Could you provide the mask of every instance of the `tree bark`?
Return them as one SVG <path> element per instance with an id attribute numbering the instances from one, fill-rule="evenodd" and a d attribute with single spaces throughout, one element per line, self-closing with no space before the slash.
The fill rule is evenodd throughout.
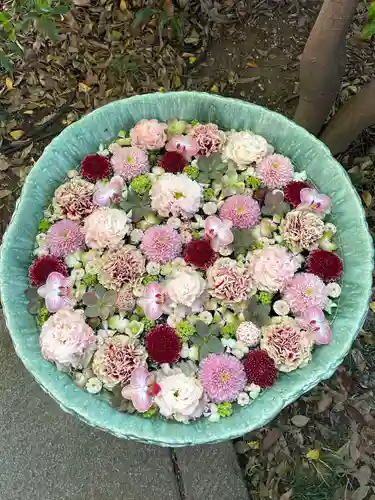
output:
<path id="1" fill-rule="evenodd" d="M 345 48 L 345 39 L 353 16 L 355 12 L 358 0 L 325 0 L 306 44 L 301 60 L 300 71 L 300 97 L 294 120 L 313 134 L 318 135 L 325 121 L 339 91 L 341 86 L 341 80 L 344 75 L 346 59 Z"/>
<path id="2" fill-rule="evenodd" d="M 329 122 L 321 134 L 320 138 L 329 148 L 333 155 L 344 152 L 362 131 L 368 127 L 375 124 L 375 78 L 373 78 L 361 91 L 346 102 L 337 112 Z"/>

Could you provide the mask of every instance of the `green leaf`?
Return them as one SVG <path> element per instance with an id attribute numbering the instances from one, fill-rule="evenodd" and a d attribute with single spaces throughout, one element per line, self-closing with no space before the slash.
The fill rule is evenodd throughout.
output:
<path id="1" fill-rule="evenodd" d="M 58 5 L 51 10 L 51 14 L 56 15 L 58 16 L 67 14 L 68 13 L 70 9 L 68 6 Z"/>
<path id="2" fill-rule="evenodd" d="M 117 292 L 116 292 L 113 290 L 109 290 L 107 291 L 106 291 L 102 298 L 102 301 L 105 306 L 112 306 L 115 304 L 117 297 Z"/>
<path id="3" fill-rule="evenodd" d="M 215 337 L 211 337 L 206 344 L 208 349 L 210 353 L 219 353 L 224 351 L 224 347 L 222 343 L 219 339 Z"/>
<path id="4" fill-rule="evenodd" d="M 208 329 L 210 337 L 211 336 L 216 337 L 220 334 L 221 328 L 221 326 L 217 324 L 211 324 Z"/>
<path id="5" fill-rule="evenodd" d="M 151 208 L 147 207 L 136 207 L 132 208 L 132 221 L 134 222 L 138 222 L 152 212 Z"/>
<path id="6" fill-rule="evenodd" d="M 152 16 L 161 12 L 161 11 L 151 8 L 145 8 L 140 10 L 136 13 L 135 18 L 132 24 L 132 28 L 133 30 L 138 28 L 142 26 L 148 22 L 151 18 Z"/>
<path id="7" fill-rule="evenodd" d="M 96 305 L 98 301 L 98 297 L 95 291 L 94 290 L 90 290 L 83 295 L 82 300 L 83 304 L 87 306 L 91 307 Z"/>
<path id="8" fill-rule="evenodd" d="M 375 21 L 375 0 L 370 6 L 368 10 L 368 17 L 370 21 Z"/>
<path id="9" fill-rule="evenodd" d="M 41 301 L 33 301 L 28 303 L 27 309 L 30 314 L 35 315 L 39 313 L 41 306 Z"/>
<path id="10" fill-rule="evenodd" d="M 15 42 L 11 41 L 7 43 L 8 50 L 14 54 L 20 57 L 23 57 L 24 55 L 24 49 L 22 45 L 18 42 Z"/>
<path id="11" fill-rule="evenodd" d="M 31 301 L 39 300 L 40 298 L 39 294 L 37 292 L 38 288 L 36 287 L 28 287 L 24 292 L 25 295 L 28 300 Z"/>
<path id="12" fill-rule="evenodd" d="M 85 316 L 88 318 L 95 318 L 99 316 L 100 315 L 100 311 L 98 307 L 96 306 L 90 306 L 85 309 Z"/>
<path id="13" fill-rule="evenodd" d="M 209 334 L 209 328 L 207 324 L 200 320 L 196 322 L 195 327 L 197 334 L 201 337 L 207 337 Z"/>
<path id="14" fill-rule="evenodd" d="M 9 73 L 12 73 L 13 71 L 13 65 L 11 60 L 4 52 L 0 51 L 0 67 L 1 67 Z"/>
<path id="15" fill-rule="evenodd" d="M 206 343 L 199 347 L 199 359 L 201 360 L 206 357 L 211 353 L 208 347 L 208 344 Z"/>
<path id="16" fill-rule="evenodd" d="M 95 294 L 101 299 L 103 298 L 106 293 L 106 289 L 100 284 L 96 284 L 94 288 Z"/>
<path id="17" fill-rule="evenodd" d="M 368 40 L 370 40 L 375 34 L 375 22 L 370 23 L 372 24 L 368 24 L 363 27 L 362 32 L 361 34 L 363 39 Z"/>
<path id="18" fill-rule="evenodd" d="M 43 34 L 48 36 L 51 40 L 56 41 L 58 40 L 58 35 L 57 31 L 56 26 L 53 20 L 50 18 L 43 16 L 36 20 L 36 29 Z"/>

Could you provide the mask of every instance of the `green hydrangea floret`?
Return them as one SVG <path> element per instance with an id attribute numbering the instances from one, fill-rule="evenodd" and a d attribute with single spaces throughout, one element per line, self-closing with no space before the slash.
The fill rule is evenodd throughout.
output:
<path id="1" fill-rule="evenodd" d="M 176 328 L 176 332 L 179 337 L 182 341 L 183 342 L 187 342 L 191 336 L 192 336 L 196 333 L 196 329 L 195 328 L 192 324 L 185 320 L 184 320 L 177 324 Z"/>
<path id="2" fill-rule="evenodd" d="M 215 193 L 214 189 L 210 188 L 205 188 L 204 191 L 204 201 L 208 201 L 207 202 L 212 200 L 215 199 Z"/>
<path id="3" fill-rule="evenodd" d="M 259 302 L 264 305 L 268 305 L 271 304 L 273 296 L 271 293 L 263 291 L 259 291 L 258 293 L 257 291 L 256 297 Z"/>
<path id="4" fill-rule="evenodd" d="M 135 314 L 139 316 L 140 317 L 146 316 L 145 315 L 143 308 L 139 306 L 138 305 L 135 309 Z"/>
<path id="5" fill-rule="evenodd" d="M 227 338 L 225 339 L 235 338 L 236 336 L 236 328 L 234 324 L 233 323 L 229 323 L 222 327 L 221 332 L 222 337 Z"/>
<path id="6" fill-rule="evenodd" d="M 131 184 L 131 188 L 139 195 L 143 195 L 150 190 L 152 184 L 151 181 L 147 175 L 140 175 L 132 180 Z"/>
<path id="7" fill-rule="evenodd" d="M 245 182 L 246 186 L 251 188 L 252 189 L 259 189 L 261 186 L 261 181 L 259 178 L 252 176 L 245 178 Z"/>
<path id="8" fill-rule="evenodd" d="M 222 402 L 224 403 L 217 404 L 217 410 L 220 417 L 227 417 L 231 416 L 233 412 L 233 408 L 231 403 L 229 402 Z"/>
<path id="9" fill-rule="evenodd" d="M 42 219 L 39 224 L 38 227 L 38 232 L 43 233 L 47 232 L 51 226 L 52 224 L 46 219 Z"/>
<path id="10" fill-rule="evenodd" d="M 190 178 L 194 180 L 198 178 L 199 174 L 199 166 L 189 165 L 185 167 L 184 166 L 183 173 L 186 175 Z"/>
<path id="11" fill-rule="evenodd" d="M 150 409 L 145 412 L 141 413 L 141 416 L 145 418 L 151 418 L 157 415 L 158 411 L 157 408 L 153 407 L 150 408 Z"/>
<path id="12" fill-rule="evenodd" d="M 96 275 L 90 274 L 88 273 L 84 275 L 84 276 L 82 279 L 83 284 L 89 287 L 89 286 L 93 286 L 97 284 L 98 283 L 98 279 Z"/>
<path id="13" fill-rule="evenodd" d="M 196 120 L 192 120 L 191 123 L 191 124 L 193 127 L 199 125 L 200 123 L 200 122 Z"/>
<path id="14" fill-rule="evenodd" d="M 193 239 L 197 240 L 201 238 L 201 232 L 198 230 L 194 230 L 196 231 L 193 231 L 192 235 Z"/>
<path id="15" fill-rule="evenodd" d="M 154 275 L 145 275 L 142 280 L 142 284 L 145 286 L 152 282 L 158 282 L 158 276 Z"/>
<path id="16" fill-rule="evenodd" d="M 259 241 L 254 242 L 251 246 L 251 248 L 252 250 L 261 249 L 264 247 L 264 243 Z"/>
<path id="17" fill-rule="evenodd" d="M 36 320 L 38 328 L 41 328 L 43 325 L 47 320 L 49 316 L 49 312 L 46 307 L 42 307 L 39 311 Z"/>
<path id="18" fill-rule="evenodd" d="M 147 332 L 152 329 L 155 325 L 156 324 L 154 320 L 150 320 L 150 319 L 146 317 L 142 317 L 144 318 L 141 318 L 141 322 L 143 323 L 144 327 L 144 332 Z"/>

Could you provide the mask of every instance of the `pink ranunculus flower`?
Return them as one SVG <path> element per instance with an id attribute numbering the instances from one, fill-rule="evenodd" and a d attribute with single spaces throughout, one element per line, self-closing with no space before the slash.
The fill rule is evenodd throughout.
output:
<path id="1" fill-rule="evenodd" d="M 310 210 L 319 214 L 326 214 L 330 212 L 331 206 L 331 200 L 327 195 L 321 194 L 316 190 L 312 188 L 303 188 L 300 192 L 300 196 L 301 204 L 296 208 L 299 210 Z"/>
<path id="2" fill-rule="evenodd" d="M 315 343 L 319 345 L 330 344 L 332 340 L 332 331 L 329 323 L 325 316 L 323 311 L 317 307 L 312 307 L 304 311 L 303 311 L 300 317 L 308 323 L 314 333 L 315 337 Z"/>
<path id="3" fill-rule="evenodd" d="M 186 135 L 175 135 L 166 145 L 166 151 L 171 151 L 169 152 L 175 151 L 181 154 L 185 159 L 189 161 L 194 156 L 196 156 L 200 148 L 199 144 L 193 137 Z"/>
<path id="4" fill-rule="evenodd" d="M 160 392 L 160 387 L 156 382 L 156 378 L 155 374 L 151 374 L 146 367 L 136 367 L 132 373 L 129 384 L 123 388 L 121 393 L 124 399 L 132 400 L 133 405 L 138 412 L 145 413 L 152 405 L 154 396 Z"/>
<path id="5" fill-rule="evenodd" d="M 166 300 L 166 294 L 162 287 L 156 282 L 151 282 L 146 286 L 142 297 L 138 301 L 139 306 L 143 308 L 146 316 L 152 320 L 157 320 L 162 315 L 164 311 L 164 307 Z"/>
<path id="6" fill-rule="evenodd" d="M 132 145 L 144 149 L 155 150 L 163 148 L 167 140 L 166 130 L 169 126 L 165 123 L 161 123 L 154 119 L 150 120 L 142 120 L 137 123 L 130 131 L 130 136 Z"/>
<path id="7" fill-rule="evenodd" d="M 71 290 L 72 286 L 71 279 L 66 277 L 62 274 L 57 272 L 51 272 L 49 275 L 45 284 L 38 288 L 38 294 L 45 299 L 46 308 L 47 308 L 49 312 L 54 313 L 63 308 L 69 308 L 72 304 Z"/>
<path id="8" fill-rule="evenodd" d="M 122 192 L 124 187 L 124 179 L 120 176 L 114 176 L 108 184 L 101 183 L 94 193 L 93 198 L 93 202 L 97 205 L 104 207 L 108 207 L 111 203 L 117 203 Z"/>
<path id="9" fill-rule="evenodd" d="M 211 245 L 214 251 L 219 251 L 223 247 L 230 245 L 234 241 L 234 236 L 231 230 L 232 226 L 232 222 L 228 220 L 222 220 L 216 216 L 208 216 L 205 221 L 205 234 L 211 241 Z"/>

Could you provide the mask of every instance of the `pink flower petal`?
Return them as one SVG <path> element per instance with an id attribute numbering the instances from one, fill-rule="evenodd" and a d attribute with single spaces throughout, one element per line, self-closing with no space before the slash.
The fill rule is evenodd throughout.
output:
<path id="1" fill-rule="evenodd" d="M 105 207 L 110 205 L 111 198 L 113 194 L 113 190 L 114 189 L 109 186 L 104 186 L 106 187 L 100 188 L 94 193 L 93 198 L 93 202 L 98 205 L 101 206 Z"/>
<path id="2" fill-rule="evenodd" d="M 318 324 L 318 328 L 316 331 L 315 340 L 316 344 L 321 345 L 330 344 L 332 341 L 332 331 L 328 322 L 328 321 L 325 320 L 324 322 Z"/>
<path id="3" fill-rule="evenodd" d="M 301 204 L 309 204 L 313 203 L 315 195 L 317 195 L 318 194 L 316 190 L 311 188 L 303 188 L 300 192 L 300 198 Z"/>
<path id="4" fill-rule="evenodd" d="M 53 313 L 64 307 L 66 304 L 66 298 L 61 296 L 57 293 L 50 293 L 46 295 L 45 299 L 46 308 L 47 308 L 49 312 Z"/>
<path id="5" fill-rule="evenodd" d="M 142 413 L 147 411 L 152 405 L 153 398 L 147 392 L 135 392 L 133 393 L 132 402 L 136 410 Z"/>
<path id="6" fill-rule="evenodd" d="M 56 287 L 63 286 L 65 285 L 66 277 L 60 273 L 56 272 L 51 272 L 53 273 L 50 273 L 47 279 L 46 284 L 48 289 L 55 289 Z"/>
<path id="7" fill-rule="evenodd" d="M 124 181 L 122 177 L 120 176 L 113 176 L 109 184 L 110 187 L 115 190 L 116 193 L 119 194 L 121 193 L 124 187 Z"/>
<path id="8" fill-rule="evenodd" d="M 331 202 L 330 198 L 327 195 L 321 194 L 317 197 L 317 201 L 319 205 L 319 206 L 317 209 L 318 212 L 326 213 L 330 211 L 331 207 Z"/>
<path id="9" fill-rule="evenodd" d="M 128 400 L 132 400 L 133 394 L 133 389 L 130 385 L 126 385 L 128 386 L 123 387 L 121 391 L 121 394 L 123 398 Z"/>
<path id="10" fill-rule="evenodd" d="M 325 320 L 325 316 L 323 311 L 317 307 L 311 307 L 302 313 L 301 316 L 304 319 L 308 322 L 311 323 L 312 321 L 321 322 Z"/>
<path id="11" fill-rule="evenodd" d="M 150 298 L 155 298 L 157 294 L 158 295 L 161 295 L 163 292 L 162 287 L 156 282 L 150 282 L 146 287 L 144 292 L 144 296 Z"/>
<path id="12" fill-rule="evenodd" d="M 149 301 L 145 304 L 144 311 L 146 316 L 151 320 L 155 320 L 159 319 L 163 312 L 162 306 L 155 301 Z"/>
<path id="13" fill-rule="evenodd" d="M 136 390 L 147 390 L 150 373 L 148 372 L 147 368 L 143 367 L 138 367 L 133 370 L 131 377 L 130 382 L 131 387 Z"/>
<path id="14" fill-rule="evenodd" d="M 192 156 L 195 156 L 199 150 L 199 146 L 195 139 L 185 135 L 177 135 L 172 138 L 166 145 L 166 151 L 174 151 L 178 152 L 182 155 L 188 160 L 190 160 Z"/>

